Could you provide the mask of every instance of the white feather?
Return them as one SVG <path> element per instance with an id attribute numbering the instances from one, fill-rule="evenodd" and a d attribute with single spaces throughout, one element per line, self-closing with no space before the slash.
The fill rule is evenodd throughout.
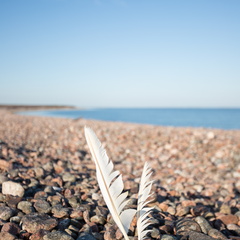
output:
<path id="1" fill-rule="evenodd" d="M 102 147 L 101 143 L 91 128 L 85 127 L 85 136 L 92 155 L 94 161 L 96 165 L 97 178 L 100 189 L 107 206 L 115 222 L 123 234 L 125 239 L 130 240 L 129 239 L 127 234 L 132 220 L 136 212 L 137 211 L 133 209 L 129 209 L 122 211 L 126 205 L 128 201 L 126 200 L 128 193 L 126 192 L 122 193 L 124 187 L 123 184 L 122 177 L 119 171 L 113 171 L 113 163 L 109 159 L 104 148 Z"/>
<path id="2" fill-rule="evenodd" d="M 152 230 L 145 230 L 151 223 L 149 220 L 148 215 L 152 209 L 145 206 L 151 201 L 147 201 L 147 200 L 151 195 L 150 193 L 152 186 L 153 181 L 149 181 L 150 177 L 152 174 L 151 168 L 149 167 L 148 163 L 145 163 L 140 182 L 140 184 L 138 196 L 137 218 L 137 226 L 138 236 L 138 240 L 142 240 L 146 238 L 146 234 Z"/>

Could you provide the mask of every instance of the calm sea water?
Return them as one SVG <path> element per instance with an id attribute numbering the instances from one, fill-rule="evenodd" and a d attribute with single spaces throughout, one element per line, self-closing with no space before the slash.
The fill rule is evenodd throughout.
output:
<path id="1" fill-rule="evenodd" d="M 232 129 L 240 129 L 240 108 L 234 109 L 189 109 L 158 108 L 115 108 L 117 109 L 109 108 L 104 109 L 99 109 L 77 110 L 59 110 L 37 111 L 33 111 L 23 112 L 19 114 L 38 116 L 43 116 L 62 117 L 75 119 L 80 118 L 100 120 L 109 121 L 117 121 L 126 122 L 147 124 L 167 126 L 190 127 L 205 127 L 209 128 Z"/>

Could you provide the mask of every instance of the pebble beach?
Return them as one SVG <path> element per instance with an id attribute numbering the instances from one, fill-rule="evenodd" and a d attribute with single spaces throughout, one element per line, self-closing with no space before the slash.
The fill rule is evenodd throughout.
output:
<path id="1" fill-rule="evenodd" d="M 108 122 L 91 120 L 42 117 L 22 116 L 15 114 L 6 109 L 0 109 L 0 240 L 28 239 L 34 240 L 120 240 L 124 237 L 113 221 L 100 192 L 96 178 L 95 166 L 90 154 L 84 135 L 84 126 L 88 126 L 93 129 L 107 151 L 109 158 L 113 161 L 115 169 L 119 170 L 122 174 L 124 182 L 124 189 L 129 191 L 130 201 L 128 207 L 136 208 L 138 188 L 144 163 L 148 162 L 153 171 L 151 179 L 154 180 L 150 206 L 154 208 L 150 215 L 153 219 L 147 239 L 178 240 L 202 240 L 227 239 L 240 240 L 240 130 L 226 130 L 214 129 L 166 127 L 116 122 Z M 129 240 L 137 240 L 136 219 L 130 225 Z"/>

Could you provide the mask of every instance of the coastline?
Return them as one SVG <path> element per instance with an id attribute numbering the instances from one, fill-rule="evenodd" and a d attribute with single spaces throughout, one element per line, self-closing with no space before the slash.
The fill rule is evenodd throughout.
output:
<path id="1" fill-rule="evenodd" d="M 160 221 L 154 225 L 155 233 L 159 235 L 169 235 L 173 239 L 183 231 L 177 224 L 181 220 L 192 220 L 191 224 L 200 224 L 200 230 L 190 234 L 201 234 L 214 239 L 211 234 L 202 232 L 200 223 L 196 223 L 199 215 L 211 224 L 211 228 L 222 234 L 222 229 L 226 230 L 225 238 L 234 235 L 227 225 L 234 224 L 240 228 L 240 201 L 240 130 L 227 130 L 196 128 L 168 127 L 116 122 L 108 122 L 92 120 L 26 116 L 13 114 L 12 109 L 0 109 L 0 166 L 1 186 L 4 181 L 16 181 L 24 187 L 24 194 L 13 207 L 11 207 L 11 198 L 1 193 L 0 202 L 11 208 L 15 208 L 25 216 L 29 215 L 18 208 L 18 203 L 22 201 L 29 201 L 32 205 L 33 212 L 38 215 L 41 211 L 36 206 L 36 202 L 40 201 L 37 197 L 41 192 L 45 194 L 44 200 L 50 204 L 51 211 L 43 213 L 59 222 L 64 219 L 73 220 L 77 214 L 89 213 L 89 218 L 79 216 L 79 232 L 72 233 L 72 239 L 76 239 L 84 232 L 82 228 L 86 225 L 93 228 L 94 223 L 105 232 L 103 233 L 95 229 L 98 234 L 102 235 L 109 231 L 113 231 L 113 239 L 120 233 L 107 222 L 102 223 L 96 216 L 92 221 L 91 217 L 100 215 L 96 212 L 97 206 L 105 206 L 97 186 L 95 174 L 95 167 L 90 156 L 83 133 L 83 129 L 85 125 L 92 127 L 106 148 L 109 156 L 113 161 L 116 169 L 121 171 L 125 185 L 125 189 L 129 189 L 131 197 L 136 198 L 137 189 L 143 166 L 146 160 L 154 170 L 152 178 L 155 182 L 153 188 L 152 206 L 156 208 L 155 217 Z M 53 211 L 54 205 L 50 196 L 60 194 L 63 200 L 62 207 L 68 208 L 67 215 L 61 216 Z M 58 225 L 46 231 L 56 231 L 68 233 L 69 225 L 64 229 L 59 229 Z M 50 193 L 45 189 L 50 186 L 61 189 L 60 193 Z M 29 236 L 36 234 L 26 227 Z M 75 205 L 68 199 L 76 199 Z M 220 220 L 224 225 L 218 225 Z M 152 239 L 158 238 L 153 234 Z M 10 222 L 10 218 L 5 221 Z M 167 222 L 169 227 L 165 227 Z"/>

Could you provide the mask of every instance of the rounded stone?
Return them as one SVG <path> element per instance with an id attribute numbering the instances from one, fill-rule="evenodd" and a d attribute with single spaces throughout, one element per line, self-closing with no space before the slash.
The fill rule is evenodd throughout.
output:
<path id="1" fill-rule="evenodd" d="M 24 193 L 24 189 L 21 184 L 15 182 L 9 181 L 5 181 L 7 182 L 3 182 L 2 187 L 2 193 L 6 195 L 7 194 L 14 196 L 16 196 L 23 197 Z"/>
<path id="2" fill-rule="evenodd" d="M 40 199 L 38 200 L 34 203 L 34 208 L 40 213 L 49 213 L 51 211 L 51 207 L 49 203 L 47 201 Z"/>
<path id="3" fill-rule="evenodd" d="M 57 220 L 45 214 L 35 214 L 37 213 L 33 214 L 25 215 L 22 219 L 22 229 L 28 231 L 29 233 L 33 233 L 41 229 L 47 230 L 51 230 L 55 227 L 57 226 Z"/>
<path id="4" fill-rule="evenodd" d="M 6 206 L 0 206 L 0 219 L 7 221 L 9 219 L 14 215 L 14 210 Z"/>
<path id="5" fill-rule="evenodd" d="M 22 201 L 18 203 L 17 208 L 26 214 L 30 214 L 30 213 L 34 212 L 34 210 L 32 206 L 32 203 L 27 201 Z"/>

